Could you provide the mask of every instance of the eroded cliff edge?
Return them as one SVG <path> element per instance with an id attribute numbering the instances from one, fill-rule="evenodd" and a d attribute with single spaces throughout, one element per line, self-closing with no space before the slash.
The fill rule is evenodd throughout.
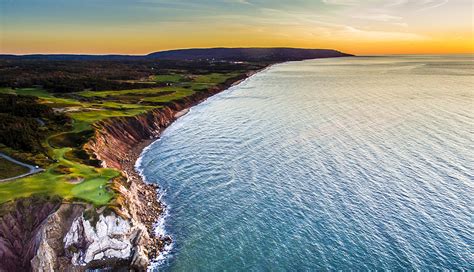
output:
<path id="1" fill-rule="evenodd" d="M 159 255 L 165 245 L 170 242 L 170 238 L 155 235 L 154 226 L 164 209 L 157 199 L 157 186 L 145 183 L 134 169 L 134 165 L 144 147 L 160 136 L 161 132 L 180 116 L 182 111 L 191 107 L 255 73 L 254 71 L 228 80 L 224 83 L 205 91 L 200 91 L 184 99 L 165 104 L 161 107 L 133 117 L 115 117 L 95 124 L 95 136 L 83 147 L 102 161 L 102 166 L 120 170 L 123 176 L 113 180 L 111 187 L 117 193 L 113 205 L 98 208 L 82 203 L 63 203 L 59 200 L 39 199 L 33 203 L 27 199 L 15 202 L 0 220 L 0 255 L 7 258 L 0 259 L 0 271 L 81 271 L 97 268 L 125 268 L 129 270 L 144 271 L 150 265 L 150 261 Z"/>

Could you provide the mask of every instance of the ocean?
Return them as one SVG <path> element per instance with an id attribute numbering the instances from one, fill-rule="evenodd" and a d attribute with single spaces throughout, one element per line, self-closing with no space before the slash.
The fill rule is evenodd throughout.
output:
<path id="1" fill-rule="evenodd" d="M 160 184 L 168 215 L 160 228 L 174 239 L 169 253 L 155 267 L 161 271 L 299 271 L 354 270 L 428 270 L 455 269 L 474 270 L 474 222 L 473 218 L 474 168 L 474 59 L 472 55 L 453 55 L 437 56 L 414 55 L 410 56 L 380 56 L 309 60 L 275 65 L 194 107 L 165 131 L 160 139 L 147 148 L 137 165 L 147 181 Z"/>

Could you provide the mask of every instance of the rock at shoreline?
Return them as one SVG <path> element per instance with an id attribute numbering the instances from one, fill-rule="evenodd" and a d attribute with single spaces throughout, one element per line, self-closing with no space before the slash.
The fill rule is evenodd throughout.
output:
<path id="1" fill-rule="evenodd" d="M 146 265 L 149 261 L 146 254 L 139 256 L 134 256 L 134 252 L 147 252 L 139 243 L 134 243 L 144 238 L 140 236 L 146 235 L 146 230 L 143 225 L 135 224 L 112 213 L 112 214 L 105 216 L 101 213 L 98 220 L 95 225 L 90 220 L 85 220 L 83 215 L 77 218 L 64 238 L 64 244 L 67 254 L 71 256 L 71 260 L 74 265 L 81 266 L 88 266 L 94 261 L 97 263 L 105 259 L 114 259 L 120 261 L 131 262 L 132 258 L 136 263 L 132 263 L 132 266 L 139 266 L 145 264 L 145 267 L 136 267 L 142 269 L 146 269 Z"/>
<path id="2" fill-rule="evenodd" d="M 59 200 L 53 203 L 46 201 L 34 207 L 16 207 L 3 218 L 2 232 L 4 237 L 0 237 L 0 257 L 4 257 L 3 267 L 28 271 L 84 271 L 88 269 L 123 269 L 144 271 L 148 268 L 151 259 L 158 257 L 165 246 L 171 243 L 171 237 L 163 237 L 155 233 L 155 224 L 163 212 L 163 208 L 157 197 L 157 186 L 145 183 L 134 169 L 134 164 L 144 147 L 159 137 L 162 131 L 194 105 L 227 88 L 237 81 L 246 78 L 247 74 L 229 80 L 204 92 L 198 92 L 181 100 L 168 103 L 166 107 L 154 109 L 136 116 L 110 118 L 94 124 L 94 137 L 84 145 L 84 149 L 101 161 L 101 166 L 119 169 L 123 175 L 111 181 L 111 187 L 117 195 L 111 205 L 97 210 L 87 203 L 63 203 Z M 32 227 L 24 222 L 35 222 Z M 28 217 L 24 216 L 19 210 L 24 210 Z M 19 200 L 18 204 L 29 201 Z"/>

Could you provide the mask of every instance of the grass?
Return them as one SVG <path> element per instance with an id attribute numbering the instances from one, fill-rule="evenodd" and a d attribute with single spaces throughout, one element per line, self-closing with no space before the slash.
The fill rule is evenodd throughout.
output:
<path id="1" fill-rule="evenodd" d="M 73 149 L 64 146 L 73 146 L 78 141 L 85 141 L 73 132 L 82 132 L 91 129 L 91 124 L 99 120 L 116 116 L 129 116 L 138 114 L 146 111 L 146 107 L 131 105 L 122 105 L 115 103 L 105 103 L 101 104 L 83 103 L 73 99 L 55 97 L 46 91 L 38 88 L 27 88 L 19 89 L 1 88 L 0 93 L 9 93 L 21 95 L 31 95 L 39 97 L 42 102 L 57 108 L 76 107 L 77 111 L 66 113 L 73 119 L 74 127 L 72 132 L 58 134 L 51 136 L 45 144 L 48 148 L 50 154 L 57 162 L 48 166 L 45 172 L 15 180 L 0 183 L 0 204 L 19 198 L 36 195 L 45 196 L 58 196 L 67 201 L 79 200 L 91 203 L 98 206 L 107 204 L 114 198 L 114 193 L 108 188 L 110 180 L 120 175 L 120 172 L 113 169 L 97 168 L 66 159 L 65 154 Z M 2 174 L 7 172 L 0 169 Z M 48 145 L 51 140 L 52 146 Z M 118 110 L 109 110 L 114 108 Z"/>
<path id="2" fill-rule="evenodd" d="M 19 198 L 28 197 L 33 195 L 58 196 L 66 200 L 72 200 L 76 199 L 88 202 L 98 206 L 108 204 L 113 197 L 113 193 L 108 190 L 109 179 L 119 175 L 119 173 L 112 175 L 109 173 L 101 174 L 97 173 L 96 178 L 88 178 L 78 184 L 74 184 L 68 181 L 66 176 L 60 174 L 52 173 L 52 169 L 47 170 L 49 171 L 21 179 L 0 183 L 0 204 Z"/>
<path id="3" fill-rule="evenodd" d="M 237 76 L 240 73 L 230 73 L 226 74 L 216 73 L 212 73 L 210 74 L 204 75 L 200 75 L 196 76 L 193 80 L 194 83 L 209 84 L 218 84 L 223 83 L 229 78 Z"/>
<path id="4" fill-rule="evenodd" d="M 156 94 L 158 95 L 159 93 L 164 91 L 163 88 L 151 88 L 147 89 L 135 89 L 125 90 L 113 91 L 115 90 L 107 91 L 85 91 L 77 93 L 78 94 L 85 97 L 101 97 L 103 98 L 109 96 L 113 96 L 129 94 Z"/>
<path id="5" fill-rule="evenodd" d="M 134 116 L 146 112 L 147 108 L 134 108 L 136 109 L 118 110 L 96 110 L 82 111 L 71 113 L 70 112 L 70 116 L 76 121 L 80 123 L 86 123 L 90 124 L 109 118 L 113 117 Z"/>
<path id="6" fill-rule="evenodd" d="M 191 89 L 189 89 L 181 87 L 165 87 L 161 89 L 165 91 L 169 91 L 173 90 L 174 92 L 173 93 L 162 96 L 151 97 L 147 97 L 142 99 L 143 101 L 152 102 L 162 102 L 162 103 L 171 101 L 178 100 L 191 95 L 195 92 Z"/>
<path id="7" fill-rule="evenodd" d="M 93 131 L 91 130 L 86 130 L 88 131 L 77 132 L 79 133 L 71 132 L 67 132 L 54 135 L 50 137 L 49 137 L 48 141 L 50 146 L 55 148 L 72 147 L 79 147 L 83 144 L 93 135 Z"/>
<path id="8" fill-rule="evenodd" d="M 22 197 L 28 197 L 33 195 L 58 196 L 69 201 L 77 199 L 92 203 L 98 206 L 108 204 L 115 194 L 108 189 L 111 179 L 119 176 L 120 172 L 113 169 L 92 167 L 68 160 L 64 156 L 67 151 L 72 150 L 69 148 L 53 149 L 54 157 L 59 161 L 52 165 L 44 172 L 34 175 L 16 180 L 0 183 L 0 204 Z M 57 171 L 59 167 L 62 171 Z M 75 184 L 76 181 L 82 182 Z"/>
<path id="9" fill-rule="evenodd" d="M 52 135 L 45 144 L 48 148 L 50 156 L 58 162 L 48 166 L 44 172 L 38 174 L 15 180 L 0 183 L 0 204 L 19 198 L 29 197 L 34 195 L 45 196 L 58 196 L 67 201 L 79 200 L 91 203 L 98 206 L 107 205 L 114 197 L 114 192 L 109 189 L 110 181 L 121 174 L 118 170 L 92 167 L 70 159 L 65 155 L 74 150 L 70 147 L 75 147 L 85 140 L 83 134 L 90 130 L 92 123 L 112 117 L 137 115 L 155 107 L 132 104 L 125 104 L 107 101 L 98 103 L 82 102 L 72 99 L 55 97 L 46 91 L 38 88 L 18 89 L 1 88 L 0 93 L 6 93 L 37 96 L 42 102 L 54 107 L 75 109 L 67 113 L 73 120 L 73 131 Z M 1 174 L 13 172 L 2 168 L 12 169 L 17 164 L 9 165 L 1 160 L 0 165 Z M 115 94 L 120 92 L 89 92 L 89 97 Z M 147 89 L 146 92 L 159 93 L 163 91 L 156 89 Z M 144 90 L 128 90 L 123 93 L 133 92 L 138 93 Z"/>
<path id="10" fill-rule="evenodd" d="M 63 98 L 59 98 L 54 96 L 50 93 L 43 89 L 39 88 L 20 88 L 16 89 L 6 88 L 0 88 L 0 93 L 12 94 L 23 95 L 35 96 L 40 98 L 41 102 L 46 103 L 50 106 L 54 108 L 76 107 L 80 107 L 83 105 L 79 101 L 72 99 Z"/>
<path id="11" fill-rule="evenodd" d="M 22 95 L 26 95 L 35 96 L 41 98 L 54 98 L 54 96 L 45 90 L 40 88 L 20 88 L 16 89 L 8 88 L 0 88 L 0 93 L 13 94 Z"/>
<path id="12" fill-rule="evenodd" d="M 0 204 L 19 198 L 36 195 L 43 196 L 58 196 L 67 201 L 79 200 L 91 203 L 97 206 L 109 204 L 114 197 L 114 192 L 109 188 L 111 180 L 119 176 L 120 172 L 114 169 L 98 168 L 84 164 L 83 161 L 72 155 L 74 151 L 81 151 L 82 145 L 93 133 L 89 133 L 93 124 L 99 121 L 114 117 L 125 117 L 138 115 L 152 109 L 162 107 L 163 103 L 179 100 L 191 95 L 198 91 L 223 83 L 228 79 L 239 74 L 240 73 L 214 73 L 206 75 L 185 75 L 174 73 L 167 75 L 157 75 L 151 78 L 154 82 L 174 83 L 170 86 L 159 88 L 136 89 L 113 91 L 83 91 L 74 94 L 87 98 L 86 102 L 70 98 L 58 97 L 40 88 L 22 88 L 18 89 L 0 88 L 0 93 L 6 93 L 37 96 L 42 103 L 48 103 L 51 107 L 62 109 L 74 121 L 72 130 L 53 135 L 45 142 L 49 156 L 56 161 L 47 167 L 45 171 L 38 174 L 15 180 L 0 183 Z M 0 160 L 0 175 L 6 173 L 13 175 L 23 169 L 9 170 L 15 167 Z M 5 146 L 2 150 L 9 149 Z"/>
<path id="13" fill-rule="evenodd" d="M 177 83 L 185 80 L 185 77 L 183 75 L 177 74 L 170 74 L 168 75 L 157 75 L 153 77 L 153 80 L 157 82 L 168 83 Z"/>
<path id="14" fill-rule="evenodd" d="M 0 158 L 0 179 L 2 179 L 9 178 L 28 173 L 29 171 L 28 169 L 24 167 L 10 161 L 3 158 Z"/>

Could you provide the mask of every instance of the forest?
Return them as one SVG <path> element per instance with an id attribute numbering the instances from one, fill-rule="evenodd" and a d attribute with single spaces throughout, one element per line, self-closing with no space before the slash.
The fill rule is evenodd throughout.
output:
<path id="1" fill-rule="evenodd" d="M 108 90 L 122 90 L 161 87 L 166 86 L 162 83 L 149 81 L 150 76 L 173 73 L 188 74 L 207 74 L 216 72 L 221 73 L 231 72 L 237 70 L 243 70 L 254 64 L 247 63 L 238 63 L 223 61 L 182 61 L 164 60 L 160 61 L 154 60 L 68 60 L 26 59 L 19 58 L 7 59 L 0 58 L 0 87 L 21 88 L 38 86 L 55 93 L 62 93 L 77 92 L 85 90 L 99 91 Z"/>
<path id="2" fill-rule="evenodd" d="M 115 118 L 126 118 L 144 114 L 151 110 L 173 107 L 195 97 L 205 97 L 217 92 L 246 77 L 248 73 L 266 67 L 269 63 L 254 63 L 223 61 L 204 61 L 200 60 L 188 61 L 159 60 L 99 60 L 95 59 L 75 60 L 14 58 L 5 59 L 0 56 L 0 132 L 0 153 L 22 162 L 39 167 L 41 171 L 31 175 L 0 183 L 0 203 L 31 195 L 58 196 L 64 199 L 77 199 L 98 205 L 110 204 L 114 196 L 114 191 L 110 189 L 110 181 L 120 175 L 116 169 L 102 168 L 94 153 L 87 149 L 85 145 L 94 137 L 98 123 Z M 13 178 L 17 176 L 13 171 L 2 178 Z"/>
<path id="3" fill-rule="evenodd" d="M 49 132 L 59 127 L 63 127 L 70 122 L 69 118 L 63 114 L 54 112 L 52 108 L 44 104 L 39 104 L 36 97 L 30 96 L 6 94 L 0 94 L 0 131 L 4 132 L 0 134 L 0 143 L 11 148 L 31 153 L 39 153 L 45 151 L 42 144 Z"/>

